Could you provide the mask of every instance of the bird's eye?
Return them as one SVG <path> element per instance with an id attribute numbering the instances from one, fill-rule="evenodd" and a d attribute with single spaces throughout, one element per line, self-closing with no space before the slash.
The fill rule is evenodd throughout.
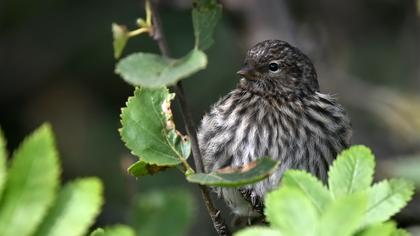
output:
<path id="1" fill-rule="evenodd" d="M 276 63 L 270 63 L 269 66 L 269 70 L 274 72 L 278 70 L 279 69 L 279 65 Z"/>

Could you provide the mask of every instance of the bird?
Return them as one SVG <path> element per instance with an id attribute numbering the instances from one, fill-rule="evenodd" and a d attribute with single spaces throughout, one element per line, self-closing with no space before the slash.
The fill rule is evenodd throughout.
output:
<path id="1" fill-rule="evenodd" d="M 199 145 L 205 172 L 212 172 L 227 168 L 237 168 L 257 160 L 264 156 L 268 156 L 274 160 L 280 161 L 279 167 L 267 178 L 257 183 L 239 187 L 213 187 L 214 192 L 229 206 L 235 216 L 250 218 L 257 217 L 263 217 L 264 198 L 267 193 L 277 188 L 285 171 L 289 169 L 297 169 L 307 171 L 325 183 L 327 179 L 328 168 L 339 153 L 350 145 L 352 131 L 349 117 L 344 109 L 338 102 L 335 96 L 320 92 L 317 74 L 313 64 L 309 58 L 297 48 L 282 40 L 273 39 L 259 42 L 247 51 L 243 66 L 237 73 L 240 77 L 237 87 L 217 101 L 203 117 L 199 126 L 197 133 Z"/>

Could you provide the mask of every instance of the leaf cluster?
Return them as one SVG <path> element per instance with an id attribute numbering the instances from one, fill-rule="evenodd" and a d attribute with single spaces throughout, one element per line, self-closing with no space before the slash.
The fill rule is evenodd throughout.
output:
<path id="1" fill-rule="evenodd" d="M 222 8 L 220 4 L 215 0 L 193 0 L 192 19 L 195 38 L 195 46 L 184 57 L 177 59 L 170 58 L 157 54 L 140 52 L 132 54 L 119 61 L 116 67 L 115 72 L 120 75 L 127 82 L 135 86 L 141 86 L 145 88 L 159 88 L 163 86 L 168 86 L 176 84 L 179 80 L 184 79 L 201 70 L 207 66 L 207 57 L 204 51 L 210 47 L 214 41 L 212 37 L 215 27 L 221 16 Z M 114 51 L 117 58 L 119 57 L 129 38 L 144 32 L 148 32 L 152 37 L 156 34 L 156 30 L 151 19 L 152 17 L 149 0 L 146 0 L 146 17 L 148 20 L 138 20 L 139 29 L 129 32 L 126 27 L 115 24 L 112 25 L 112 29 L 114 38 Z"/>
<path id="2" fill-rule="evenodd" d="M 121 113 L 121 119 L 122 127 L 120 131 L 122 139 L 126 145 L 139 160 L 127 169 L 130 174 L 137 177 L 154 174 L 172 167 L 177 167 L 187 176 L 187 180 L 194 183 L 216 186 L 237 186 L 256 182 L 266 177 L 276 169 L 279 163 L 271 160 L 267 157 L 249 164 L 246 168 L 234 168 L 222 170 L 211 173 L 196 173 L 187 161 L 191 151 L 191 143 L 188 137 L 177 131 L 172 118 L 171 102 L 175 95 L 169 92 L 166 86 L 174 85 L 179 81 L 205 68 L 207 64 L 207 56 L 203 50 L 208 49 L 213 42 L 212 36 L 215 27 L 221 15 L 222 6 L 214 0 L 194 0 L 193 4 L 192 17 L 195 39 L 194 48 L 186 55 L 179 59 L 174 59 L 155 54 L 139 52 L 130 55 L 120 60 L 116 67 L 116 73 L 120 74 L 122 78 L 132 85 L 137 86 L 133 96 L 129 98 Z M 127 41 L 121 41 L 121 35 L 131 35 L 123 26 L 117 27 L 114 23 L 114 44 L 121 44 Z M 139 24 L 141 29 L 147 30 L 153 35 L 156 31 L 153 21 L 146 20 Z M 146 0 L 146 19 L 153 18 L 152 13 Z"/>
<path id="3" fill-rule="evenodd" d="M 207 64 L 207 57 L 204 51 L 209 48 L 214 41 L 212 37 L 216 25 L 221 15 L 221 7 L 216 0 L 193 0 L 192 18 L 195 40 L 195 45 L 186 55 L 178 59 L 149 53 L 140 52 L 127 56 L 118 62 L 115 71 L 127 82 L 136 87 L 133 96 L 129 98 L 121 113 L 122 128 L 120 130 L 121 138 L 134 155 L 138 157 L 138 161 L 127 169 L 130 174 L 137 177 L 154 174 L 165 169 L 176 167 L 186 176 L 187 181 L 211 186 L 234 187 L 257 182 L 266 177 L 278 167 L 279 163 L 264 156 L 257 161 L 238 168 L 229 167 L 209 173 L 196 173 L 187 161 L 191 151 L 190 139 L 177 131 L 172 118 L 171 102 L 175 95 L 169 92 L 167 86 L 176 85 L 182 80 L 205 68 Z M 406 235 L 405 231 L 399 229 L 388 219 L 404 207 L 413 194 L 413 186 L 410 182 L 399 179 L 386 180 L 372 185 L 375 161 L 370 149 L 362 146 L 356 146 L 342 152 L 329 171 L 328 187 L 313 176 L 303 171 L 291 170 L 286 172 L 279 189 L 269 193 L 265 201 L 266 205 L 265 213 L 271 227 L 252 227 L 238 233 L 237 235 L 271 235 L 303 236 L 327 235 L 361 236 L 376 235 L 391 236 Z M 147 31 L 152 38 L 157 32 L 148 0 L 146 0 L 146 20 L 139 19 L 138 24 L 139 28 L 133 31 L 128 31 L 125 26 L 113 25 L 115 55 L 119 56 L 129 38 Z"/>
<path id="4" fill-rule="evenodd" d="M 46 236 L 50 235 L 71 236 L 84 235 L 95 219 L 103 203 L 102 193 L 103 189 L 101 181 L 93 177 L 77 179 L 60 187 L 59 178 L 61 169 L 52 131 L 48 124 L 44 124 L 24 140 L 13 154 L 7 169 L 7 153 L 5 145 L 5 140 L 0 129 L 0 236 Z"/>
<path id="5" fill-rule="evenodd" d="M 50 125 L 44 124 L 25 139 L 13 154 L 10 163 L 11 167 L 7 168 L 7 158 L 6 143 L 0 128 L 0 236 L 58 236 L 80 236 L 86 234 L 99 212 L 103 203 L 103 186 L 101 181 L 95 177 L 81 178 L 70 182 L 61 187 L 59 175 L 61 171 L 60 162 L 53 134 Z M 134 208 L 133 225 L 138 226 L 138 222 L 142 222 L 141 226 L 134 229 L 124 225 L 109 226 L 95 230 L 89 235 L 98 236 L 173 235 L 185 235 L 189 224 L 192 220 L 193 206 L 194 199 L 188 191 L 174 190 L 149 192 L 141 195 L 135 201 Z M 169 227 L 161 227 L 161 224 L 169 225 Z"/>
<path id="6" fill-rule="evenodd" d="M 396 236 L 409 235 L 406 231 L 397 228 L 394 222 L 388 220 L 405 206 L 413 195 L 414 187 L 411 182 L 400 179 L 384 180 L 378 183 L 372 184 L 375 163 L 373 154 L 366 146 L 354 146 L 342 152 L 330 168 L 328 175 L 328 186 L 323 185 L 323 183 L 309 173 L 297 170 L 289 170 L 284 174 L 280 188 L 268 194 L 265 200 L 265 215 L 271 227 L 253 227 L 237 232 L 236 236 L 262 236 L 266 235 L 301 236 L 331 235 L 350 236 L 350 235 L 361 236 L 379 235 L 384 236 Z"/>
<path id="7" fill-rule="evenodd" d="M 170 188 L 172 189 L 154 190 L 142 193 L 136 196 L 133 201 L 131 217 L 130 216 L 132 228 L 125 225 L 117 225 L 109 227 L 99 228 L 92 232 L 89 236 L 133 236 L 137 235 L 142 236 L 168 235 L 175 236 L 179 236 L 188 235 L 189 227 L 193 221 L 194 205 L 194 199 L 192 195 L 188 190 L 180 188 Z"/>

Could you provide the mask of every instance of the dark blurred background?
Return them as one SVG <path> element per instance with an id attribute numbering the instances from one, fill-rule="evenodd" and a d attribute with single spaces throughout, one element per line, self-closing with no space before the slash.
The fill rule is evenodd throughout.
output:
<path id="1" fill-rule="evenodd" d="M 105 183 L 106 203 L 97 225 L 130 222 L 131 206 L 134 195 L 153 189 L 164 189 L 170 186 L 183 186 L 197 196 L 190 235 L 215 235 L 195 186 L 188 186 L 179 172 L 173 170 L 137 180 L 127 175 L 125 169 L 127 160 L 133 160 L 118 135 L 120 109 L 134 90 L 113 72 L 115 63 L 112 48 L 111 22 L 116 22 L 134 29 L 136 18 L 144 16 L 143 1 L 55 0 L 1 0 L 0 5 L 0 124 L 8 140 L 9 151 L 15 149 L 21 140 L 44 121 L 50 121 L 55 131 L 63 165 L 63 182 L 81 176 L 99 176 Z M 194 118 L 198 122 L 210 105 L 233 88 L 238 81 L 236 74 L 246 50 L 258 41 L 274 38 L 286 40 L 308 54 L 317 68 L 322 91 L 336 95 L 349 113 L 354 127 L 353 143 L 369 145 L 377 156 L 379 179 L 393 174 L 393 166 L 408 156 L 420 156 L 420 1 L 410 0 L 361 0 L 347 1 L 325 0 L 223 0 L 224 12 L 215 34 L 215 43 L 209 51 L 209 68 L 184 81 Z M 193 38 L 190 8 L 191 2 L 186 0 L 159 1 L 159 6 L 166 36 L 173 56 L 180 57 L 193 47 Z M 397 218 L 400 225 L 416 231 L 416 225 L 420 225 L 420 207 L 418 198 Z M 125 54 L 137 51 L 158 52 L 156 44 L 145 35 L 129 41 Z M 175 116 L 182 131 L 182 126 L 175 107 Z M 420 172 L 420 162 L 414 171 Z"/>

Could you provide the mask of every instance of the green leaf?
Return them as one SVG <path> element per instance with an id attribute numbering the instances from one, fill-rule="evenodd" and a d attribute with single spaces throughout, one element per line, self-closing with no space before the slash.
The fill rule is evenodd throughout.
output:
<path id="1" fill-rule="evenodd" d="M 320 222 L 317 235 L 328 236 L 348 236 L 352 235 L 357 229 L 363 218 L 364 213 L 366 208 L 366 194 L 356 194 L 342 197 L 333 202 L 326 210 L 322 216 Z"/>
<path id="2" fill-rule="evenodd" d="M 103 228 L 99 228 L 95 229 L 92 233 L 91 231 L 90 236 L 104 236 L 105 232 Z"/>
<path id="3" fill-rule="evenodd" d="M 385 222 L 385 223 L 373 225 L 356 234 L 356 236 L 392 236 L 395 231 L 397 230 L 396 226 L 394 222 Z"/>
<path id="4" fill-rule="evenodd" d="M 169 59 L 155 54 L 147 53 L 136 53 L 124 58 L 117 64 L 116 71 L 125 81 L 135 86 L 141 86 L 145 88 L 159 88 L 163 86 L 173 85 L 180 80 L 186 78 L 200 70 L 204 69 L 207 64 L 207 58 L 203 51 L 196 49 L 194 49 L 185 56 L 179 59 Z"/>
<path id="5" fill-rule="evenodd" d="M 272 227 L 280 230 L 284 235 L 291 236 L 315 236 L 316 227 L 318 220 L 318 216 L 315 208 L 308 198 L 299 190 L 288 186 L 283 186 L 278 189 L 269 193 L 265 200 L 265 214 Z"/>
<path id="6" fill-rule="evenodd" d="M 205 185 L 214 186 L 231 187 L 235 187 L 254 183 L 259 181 L 267 177 L 276 170 L 279 165 L 279 161 L 275 161 L 268 157 L 264 157 L 256 161 L 251 162 L 241 167 L 230 167 L 221 169 L 214 172 L 208 173 L 198 173 L 186 176 L 189 182 L 197 183 Z"/>
<path id="7" fill-rule="evenodd" d="M 41 221 L 48 209 L 54 199 L 59 180 L 59 161 L 55 146 L 53 135 L 49 125 L 42 125 L 22 143 L 16 152 L 14 153 L 6 184 L 4 195 L 0 204 L 0 235 L 11 236 L 17 235 L 22 236 L 31 235 Z"/>
<path id="8" fill-rule="evenodd" d="M 135 177 L 145 176 L 148 175 L 152 175 L 158 172 L 163 171 L 169 168 L 168 166 L 160 166 L 152 164 L 149 164 L 142 161 L 137 161 L 128 168 L 127 170 L 129 174 Z"/>
<path id="9" fill-rule="evenodd" d="M 194 199 L 190 192 L 182 189 L 171 189 L 163 191 L 155 191 L 143 194 L 140 194 L 136 201 L 136 206 L 134 214 L 134 220 L 133 225 L 136 226 L 137 235 L 146 236 L 166 235 L 177 236 L 181 236 L 188 235 L 189 226 L 193 223 L 193 213 Z"/>
<path id="10" fill-rule="evenodd" d="M 260 226 L 252 226 L 254 227 L 249 227 L 242 230 L 234 234 L 234 236 L 279 236 L 283 235 L 280 233 L 280 231 L 266 227 Z"/>
<path id="11" fill-rule="evenodd" d="M 391 234 L 391 236 L 410 236 L 410 233 L 403 229 L 397 229 L 396 231 Z"/>
<path id="12" fill-rule="evenodd" d="M 120 57 L 127 42 L 129 37 L 128 34 L 127 28 L 124 26 L 113 23 L 112 26 L 113 40 L 114 56 L 117 60 Z"/>
<path id="13" fill-rule="evenodd" d="M 282 178 L 282 186 L 294 187 L 302 191 L 305 195 L 312 203 L 316 208 L 319 214 L 323 213 L 327 205 L 331 203 L 332 199 L 330 194 L 327 188 L 315 177 L 308 173 L 304 171 L 296 170 L 289 170 L 285 172 Z"/>
<path id="14" fill-rule="evenodd" d="M 220 20 L 222 13 L 222 5 L 218 4 L 216 0 L 193 0 L 193 6 L 192 17 L 194 30 L 195 40 L 195 47 L 204 50 L 208 49 L 214 42 L 213 37 L 213 33 L 218 21 Z"/>
<path id="15" fill-rule="evenodd" d="M 133 229 L 128 226 L 124 225 L 117 225 L 113 226 L 104 228 L 106 229 L 99 228 L 94 231 L 89 235 L 91 236 L 135 236 L 135 233 Z"/>
<path id="16" fill-rule="evenodd" d="M 170 102 L 175 95 L 169 93 L 167 88 L 152 89 L 138 88 L 134 91 L 134 96 L 129 98 L 125 108 L 122 109 L 121 119 L 122 125 L 120 132 L 122 139 L 135 156 L 140 157 L 140 161 L 161 166 L 172 166 L 181 163 L 181 159 L 187 159 L 190 152 L 190 142 L 187 138 L 182 136 L 176 131 L 175 126 L 172 120 L 172 114 L 170 108 Z"/>
<path id="17" fill-rule="evenodd" d="M 374 171 L 374 157 L 370 149 L 364 146 L 358 145 L 350 148 L 342 152 L 334 162 L 328 174 L 329 176 L 329 187 L 331 192 L 335 198 L 366 190 L 371 185 Z"/>
<path id="18" fill-rule="evenodd" d="M 60 192 L 53 206 L 34 236 L 53 236 L 57 235 L 64 236 L 80 236 L 85 234 L 90 226 L 94 221 L 99 212 L 103 202 L 102 196 L 103 192 L 102 182 L 96 178 L 86 178 L 74 181 L 66 185 Z"/>
<path id="19" fill-rule="evenodd" d="M 368 199 L 367 208 L 365 215 L 365 218 L 362 225 L 364 226 L 383 222 L 387 220 L 405 206 L 412 196 L 414 192 L 414 187 L 412 183 L 405 180 L 399 179 L 392 179 L 388 181 L 383 181 L 372 186 L 367 192 Z"/>
<path id="20" fill-rule="evenodd" d="M 7 159 L 6 142 L 2 131 L 0 127 L 0 201 L 2 196 L 2 195 L 6 178 L 7 171 L 6 169 Z"/>

